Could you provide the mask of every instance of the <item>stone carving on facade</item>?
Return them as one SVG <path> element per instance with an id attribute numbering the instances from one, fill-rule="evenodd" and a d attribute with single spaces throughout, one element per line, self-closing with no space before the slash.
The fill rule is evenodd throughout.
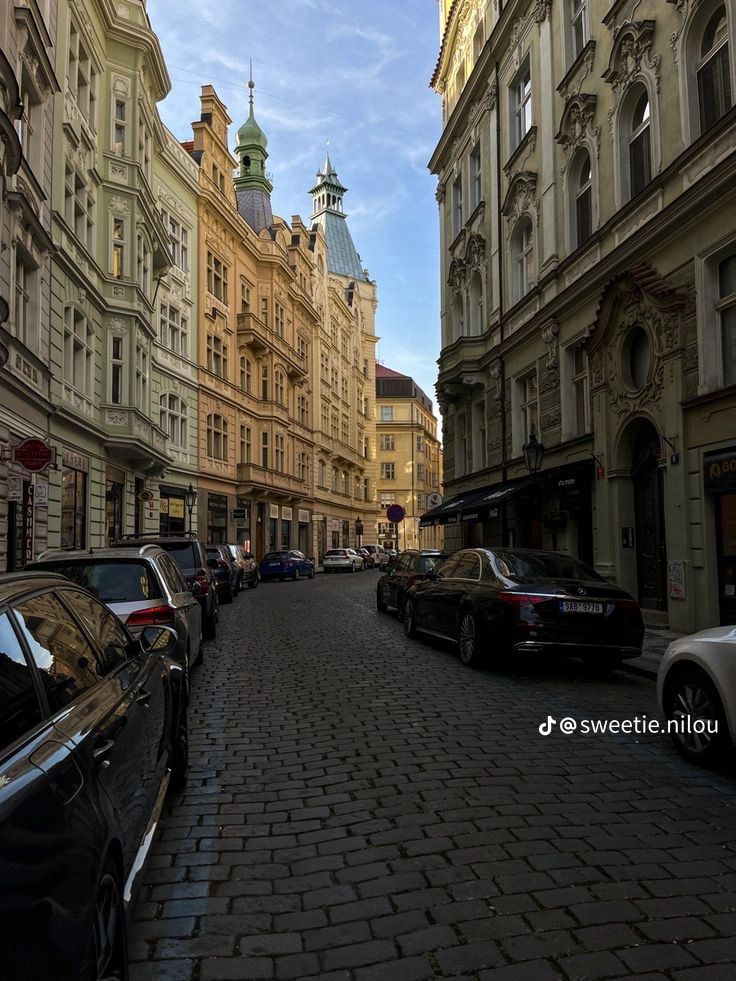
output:
<path id="1" fill-rule="evenodd" d="M 642 75 L 647 75 L 654 83 L 658 93 L 660 89 L 661 55 L 652 56 L 652 48 L 654 37 L 655 23 L 652 19 L 638 22 L 631 21 L 623 24 L 616 34 L 614 39 L 607 69 L 603 73 L 602 78 L 612 86 L 614 93 L 614 104 L 607 110 L 613 136 L 613 117 L 621 99 L 631 82 Z"/>
<path id="2" fill-rule="evenodd" d="M 496 400 L 500 400 L 503 396 L 503 363 L 499 360 L 490 365 L 489 371 L 489 376 L 493 387 L 489 389 Z"/>
<path id="3" fill-rule="evenodd" d="M 446 181 L 438 178 L 437 189 L 436 187 L 435 197 L 437 201 L 440 205 L 444 202 L 446 193 Z"/>
<path id="4" fill-rule="evenodd" d="M 111 410 L 107 410 L 105 420 L 107 425 L 116 426 L 127 426 L 128 416 L 126 411 Z"/>
<path id="5" fill-rule="evenodd" d="M 455 258 L 451 263 L 448 275 L 448 283 L 451 289 L 458 290 L 462 288 L 466 277 L 466 265 L 464 260 Z"/>
<path id="6" fill-rule="evenodd" d="M 560 172 L 564 175 L 578 148 L 584 144 L 595 147 L 596 158 L 600 154 L 600 126 L 595 124 L 597 97 L 590 94 L 578 93 L 571 96 L 566 102 L 560 123 L 560 127 L 555 139 L 561 146 L 565 155 L 565 162 Z"/>
<path id="7" fill-rule="evenodd" d="M 534 20 L 541 25 L 547 18 L 550 12 L 552 0 L 536 0 L 535 6 L 533 12 Z"/>
<path id="8" fill-rule="evenodd" d="M 537 174 L 527 171 L 519 171 L 511 181 L 502 208 L 502 213 L 509 224 L 515 224 L 524 214 L 528 214 L 534 218 L 534 223 L 538 224 L 539 208 L 539 201 L 536 193 L 537 189 Z"/>
<path id="9" fill-rule="evenodd" d="M 485 258 L 485 239 L 480 235 L 475 234 L 470 236 L 466 249 L 465 260 L 465 267 L 471 271 L 484 268 Z"/>
<path id="10" fill-rule="evenodd" d="M 558 367 L 559 363 L 559 342 L 558 340 L 559 328 L 556 322 L 552 321 L 541 328 L 541 335 L 543 340 L 547 346 L 547 358 L 546 365 L 547 369 L 554 369 Z"/>
<path id="11" fill-rule="evenodd" d="M 109 211 L 115 214 L 124 215 L 128 215 L 130 212 L 130 204 L 129 200 L 121 196 L 113 195 L 109 201 Z"/>

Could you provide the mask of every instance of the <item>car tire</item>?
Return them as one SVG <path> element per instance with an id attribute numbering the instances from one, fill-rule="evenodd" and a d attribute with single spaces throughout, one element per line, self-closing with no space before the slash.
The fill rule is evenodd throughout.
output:
<path id="1" fill-rule="evenodd" d="M 388 606 L 382 598 L 380 585 L 378 585 L 376 593 L 376 603 L 377 611 L 381 613 L 386 613 L 388 610 Z"/>
<path id="2" fill-rule="evenodd" d="M 119 871 L 112 858 L 108 857 L 105 861 L 97 888 L 93 922 L 91 926 L 88 952 L 85 967 L 79 976 L 88 981 L 129 981 L 126 922 Z"/>
<path id="3" fill-rule="evenodd" d="M 408 598 L 405 604 L 404 611 L 404 617 L 403 624 L 405 636 L 410 639 L 416 637 L 417 633 L 417 629 L 415 615 L 415 606 L 414 601 L 410 598 Z"/>
<path id="4" fill-rule="evenodd" d="M 233 595 L 234 595 L 232 586 L 229 585 L 223 590 L 222 595 L 221 602 L 225 604 L 231 603 L 233 600 Z"/>
<path id="5" fill-rule="evenodd" d="M 188 727 L 186 701 L 180 698 L 178 705 L 176 727 L 172 736 L 173 740 L 171 759 L 171 772 L 169 786 L 172 792 L 177 793 L 181 792 L 186 785 L 188 770 Z"/>
<path id="6" fill-rule="evenodd" d="M 309 579 L 314 579 L 315 575 L 315 569 L 313 564 L 312 566 L 309 575 Z"/>
<path id="7" fill-rule="evenodd" d="M 350 570 L 351 574 L 353 574 L 357 571 L 356 570 L 354 563 L 351 562 Z"/>
<path id="8" fill-rule="evenodd" d="M 300 577 L 300 572 L 298 568 L 296 568 L 295 571 L 293 578 L 293 581 L 299 581 Z"/>
<path id="9" fill-rule="evenodd" d="M 477 667 L 481 664 L 483 657 L 480 649 L 481 645 L 481 638 L 476 616 L 471 611 L 465 611 L 462 615 L 458 631 L 458 650 L 462 663 L 469 667 Z"/>
<path id="10" fill-rule="evenodd" d="M 674 719 L 691 720 L 691 724 L 700 720 L 717 723 L 717 733 L 701 737 L 695 733 L 669 733 L 678 752 L 690 762 L 705 766 L 710 766 L 721 762 L 727 754 L 730 744 L 727 724 L 720 696 L 710 678 L 698 667 L 687 667 L 677 671 L 666 683 L 663 698 L 664 713 L 668 722 Z"/>
<path id="11" fill-rule="evenodd" d="M 197 666 L 202 664 L 204 655 L 204 632 L 200 631 L 199 644 L 197 657 L 192 666 Z"/>

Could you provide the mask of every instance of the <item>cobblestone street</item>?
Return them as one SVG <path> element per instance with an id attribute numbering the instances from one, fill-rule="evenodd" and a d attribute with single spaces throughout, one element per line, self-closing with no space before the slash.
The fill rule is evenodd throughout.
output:
<path id="1" fill-rule="evenodd" d="M 190 716 L 190 775 L 187 789 L 166 813 L 151 856 L 131 941 L 132 980 L 315 978 L 351 981 L 461 977 L 502 981 L 621 978 L 721 981 L 736 977 L 736 784 L 729 777 L 699 770 L 679 759 L 666 736 L 539 734 L 546 716 L 603 719 L 657 716 L 654 682 L 621 671 L 607 677 L 577 664 L 518 667 L 501 672 L 468 670 L 445 645 L 405 640 L 400 622 L 375 611 L 375 571 L 353 576 L 319 576 L 313 581 L 264 585 L 223 607 L 219 633 L 194 676 Z"/>

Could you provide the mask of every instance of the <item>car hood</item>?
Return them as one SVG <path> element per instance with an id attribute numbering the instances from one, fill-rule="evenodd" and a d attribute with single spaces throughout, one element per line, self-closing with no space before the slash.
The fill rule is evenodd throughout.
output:
<path id="1" fill-rule="evenodd" d="M 668 648 L 668 653 L 675 653 L 683 649 L 689 649 L 695 643 L 723 643 L 736 645 L 736 626 L 721 626 L 719 627 L 711 628 L 679 638 L 671 643 Z"/>

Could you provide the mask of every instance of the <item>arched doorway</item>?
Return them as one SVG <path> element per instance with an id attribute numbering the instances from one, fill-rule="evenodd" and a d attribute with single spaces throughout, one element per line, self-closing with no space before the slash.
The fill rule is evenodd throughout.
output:
<path id="1" fill-rule="evenodd" d="M 633 440 L 631 473 L 634 491 L 636 557 L 639 601 L 643 608 L 662 611 L 667 609 L 666 571 L 667 567 L 663 483 L 663 472 L 659 465 L 661 446 L 659 437 L 653 425 L 645 420 L 641 420 Z"/>

